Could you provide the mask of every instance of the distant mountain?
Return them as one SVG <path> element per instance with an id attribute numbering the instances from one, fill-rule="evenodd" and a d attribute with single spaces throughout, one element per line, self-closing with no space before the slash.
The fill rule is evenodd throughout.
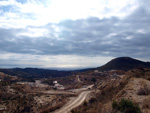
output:
<path id="1" fill-rule="evenodd" d="M 33 79 L 42 78 L 62 77 L 69 76 L 80 72 L 84 72 L 90 69 L 73 70 L 71 71 L 55 70 L 46 69 L 32 68 L 14 68 L 12 69 L 0 69 L 0 72 L 2 72 L 9 75 L 16 76 L 17 76 L 23 79 L 23 80 L 27 80 L 27 81 L 31 80 L 32 81 Z"/>
<path id="2" fill-rule="evenodd" d="M 44 78 L 59 77 L 68 76 L 73 74 L 73 71 L 62 71 L 52 70 L 46 69 L 30 68 L 23 68 L 25 69 L 19 68 L 14 68 L 12 69 L 0 69 L 0 72 L 2 72 L 6 74 L 20 77 L 24 79 L 31 80 L 37 78 Z"/>
<path id="3" fill-rule="evenodd" d="M 128 57 L 118 57 L 120 58 L 116 58 L 112 60 L 106 64 L 102 66 L 97 68 L 97 69 L 101 71 L 116 70 L 122 70 L 127 71 L 131 69 L 138 68 L 150 68 L 150 62 L 145 62 L 135 59 Z"/>

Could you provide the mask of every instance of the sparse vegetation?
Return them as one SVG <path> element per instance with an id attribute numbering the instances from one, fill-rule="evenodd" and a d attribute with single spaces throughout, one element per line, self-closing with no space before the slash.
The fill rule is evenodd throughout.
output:
<path id="1" fill-rule="evenodd" d="M 47 105 L 42 108 L 39 113 L 47 113 L 55 111 L 55 110 L 60 108 L 61 107 L 65 104 L 65 101 L 61 101 L 59 102 L 55 105 Z"/>
<path id="2" fill-rule="evenodd" d="M 141 88 L 140 89 L 138 92 L 138 95 L 150 95 L 150 87 L 149 87 L 146 85 L 145 85 Z"/>
<path id="3" fill-rule="evenodd" d="M 146 107 L 146 109 L 150 109 L 150 97 L 146 98 L 143 102 L 143 106 L 141 107 L 145 109 Z"/>
<path id="4" fill-rule="evenodd" d="M 118 112 L 125 113 L 141 113 L 140 107 L 136 104 L 134 103 L 130 100 L 124 99 L 125 98 L 121 99 L 121 101 L 120 102 L 114 101 L 112 103 L 112 107 L 114 111 L 113 110 L 114 113 Z"/>
<path id="5" fill-rule="evenodd" d="M 149 99 L 150 91 L 150 80 L 149 82 L 150 74 L 150 69 L 146 69 L 138 68 L 139 69 L 134 69 L 127 72 L 117 71 L 119 70 L 108 71 L 96 73 L 93 71 L 78 73 L 79 79 L 78 81 L 77 75 L 62 77 L 48 78 L 40 79 L 42 82 L 50 85 L 49 87 L 45 88 L 30 84 L 26 84 L 26 82 L 20 82 L 24 84 L 20 84 L 16 82 L 12 82 L 12 80 L 16 80 L 20 81 L 20 77 L 19 79 L 12 78 L 11 76 L 1 73 L 0 90 L 0 105 L 4 105 L 7 109 L 13 113 L 27 112 L 30 113 L 46 113 L 54 111 L 58 109 L 64 105 L 68 100 L 71 95 L 58 94 L 49 95 L 51 94 L 43 94 L 51 91 L 47 91 L 50 90 L 54 91 L 51 86 L 54 86 L 53 81 L 56 81 L 64 86 L 66 91 L 73 92 L 77 88 L 82 88 L 91 84 L 94 84 L 93 91 L 89 97 L 80 107 L 76 108 L 71 111 L 73 113 L 141 113 L 141 111 L 144 113 L 149 113 L 150 107 L 150 97 Z M 132 100 L 125 99 L 123 98 L 129 98 Z M 117 76 L 111 76 L 115 74 Z M 113 102 L 112 100 L 118 100 Z M 118 75 L 123 75 L 121 77 Z"/>

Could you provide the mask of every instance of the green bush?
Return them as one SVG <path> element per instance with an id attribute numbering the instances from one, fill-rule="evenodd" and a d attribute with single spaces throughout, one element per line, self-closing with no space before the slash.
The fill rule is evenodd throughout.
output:
<path id="1" fill-rule="evenodd" d="M 97 79 L 93 78 L 90 80 L 95 83 L 97 81 L 95 80 Z"/>
<path id="2" fill-rule="evenodd" d="M 115 111 L 119 112 L 128 113 L 141 113 L 141 111 L 138 105 L 133 103 L 131 100 L 123 99 L 122 98 L 120 102 L 113 101 L 112 103 L 112 107 Z"/>
<path id="3" fill-rule="evenodd" d="M 115 101 L 113 101 L 112 106 L 113 109 L 118 109 L 118 103 Z"/>

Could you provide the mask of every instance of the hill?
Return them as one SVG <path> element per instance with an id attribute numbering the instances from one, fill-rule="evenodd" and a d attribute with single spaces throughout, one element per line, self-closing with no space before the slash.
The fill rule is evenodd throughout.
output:
<path id="1" fill-rule="evenodd" d="M 137 68 L 139 69 L 134 69 L 127 71 L 124 75 L 116 77 L 107 76 L 107 79 L 103 79 L 101 82 L 99 79 L 95 85 L 95 89 L 96 89 L 93 93 L 93 98 L 83 103 L 84 104 L 72 110 L 72 113 L 150 113 L 150 69 L 144 68 Z M 121 102 L 121 100 L 125 100 Z M 116 104 L 119 103 L 118 105 Z"/>
<path id="2" fill-rule="evenodd" d="M 34 79 L 47 78 L 63 77 L 69 76 L 80 72 L 84 72 L 90 70 L 90 69 L 73 70 L 72 71 L 70 70 L 71 71 L 57 70 L 44 69 L 36 68 L 14 68 L 12 69 L 0 69 L 0 72 L 2 72 L 6 74 L 19 77 L 26 81 L 33 81 Z"/>
<path id="3" fill-rule="evenodd" d="M 106 64 L 102 66 L 97 68 L 99 71 L 103 71 L 116 70 L 122 70 L 127 71 L 131 69 L 138 68 L 150 68 L 150 62 L 145 62 L 135 59 L 128 57 L 118 57 L 120 58 L 116 58 L 112 60 Z"/>
<path id="4" fill-rule="evenodd" d="M 0 69 L 0 72 L 2 72 L 6 74 L 12 75 L 13 76 L 17 76 L 25 79 L 30 80 L 37 78 L 45 78 L 60 77 L 72 75 L 73 72 L 71 71 L 62 71 L 52 70 L 46 69 L 30 68 L 24 68 L 26 69 L 18 68 L 15 68 L 11 69 Z"/>

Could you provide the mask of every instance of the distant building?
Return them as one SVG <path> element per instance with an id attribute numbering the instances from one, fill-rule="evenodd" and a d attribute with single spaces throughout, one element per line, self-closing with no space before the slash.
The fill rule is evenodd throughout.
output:
<path id="1" fill-rule="evenodd" d="M 98 70 L 94 70 L 95 74 L 96 73 L 100 72 Z"/>
<path id="2" fill-rule="evenodd" d="M 104 73 L 98 70 L 94 70 L 95 73 L 103 74 L 101 73 Z"/>
<path id="3" fill-rule="evenodd" d="M 59 83 L 57 81 L 53 81 L 54 85 L 55 84 Z"/>
<path id="4" fill-rule="evenodd" d="M 63 85 L 60 85 L 57 81 L 53 81 L 54 85 L 53 88 L 60 89 L 65 89 Z"/>

